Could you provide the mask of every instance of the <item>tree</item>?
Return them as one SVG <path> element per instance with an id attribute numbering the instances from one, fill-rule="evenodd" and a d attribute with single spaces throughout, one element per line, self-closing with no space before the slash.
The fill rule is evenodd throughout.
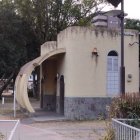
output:
<path id="1" fill-rule="evenodd" d="M 30 59 L 32 58 L 30 56 L 29 58 L 28 52 L 30 49 L 31 48 L 29 44 L 31 44 L 32 40 L 36 39 L 35 38 L 30 27 L 27 22 L 26 22 L 15 12 L 15 8 L 13 4 L 7 0 L 8 1 L 1 1 L 0 4 L 0 69 L 0 76 L 2 76 L 5 72 L 7 78 L 13 71 L 17 70 L 25 63 Z M 30 54 L 33 58 L 32 53 L 30 53 Z"/>
<path id="2" fill-rule="evenodd" d="M 14 4 L 15 4 L 17 9 L 17 13 L 27 21 L 31 26 L 34 31 L 40 42 L 40 44 L 42 44 L 47 41 L 56 40 L 57 36 L 58 33 L 64 29 L 69 26 L 78 25 L 83 26 L 88 25 L 92 18 L 93 18 L 94 14 L 100 10 L 99 5 L 104 4 L 102 3 L 106 0 L 14 0 Z"/>
<path id="3" fill-rule="evenodd" d="M 79 25 L 84 26 L 89 24 L 94 14 L 101 9 L 97 7 L 105 1 L 103 0 L 13 0 L 1 0 L 0 3 L 0 61 L 0 77 L 6 72 L 8 76 L 12 71 L 20 68 L 26 62 L 33 59 L 39 55 L 40 45 L 47 41 L 56 40 L 57 38 L 57 34 L 62 30 L 69 26 Z"/>
<path id="4" fill-rule="evenodd" d="M 134 29 L 140 31 L 140 20 L 136 19 L 132 19 L 126 18 L 125 21 L 125 28 L 128 29 Z"/>

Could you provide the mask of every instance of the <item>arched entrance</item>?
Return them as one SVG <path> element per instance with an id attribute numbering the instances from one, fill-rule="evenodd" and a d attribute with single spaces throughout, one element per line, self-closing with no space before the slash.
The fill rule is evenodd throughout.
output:
<path id="1" fill-rule="evenodd" d="M 107 95 L 110 96 L 115 96 L 119 95 L 120 91 L 120 80 L 119 76 L 120 78 L 119 66 L 118 61 L 119 63 L 118 58 L 118 53 L 115 51 L 111 51 L 108 53 L 107 60 Z"/>
<path id="2" fill-rule="evenodd" d="M 56 102 L 57 86 L 57 76 L 56 78 L 57 70 L 57 61 L 53 58 L 51 56 L 51 58 L 43 62 L 41 66 L 42 68 L 41 72 L 42 74 L 42 80 L 43 78 L 41 85 L 41 89 L 42 99 L 41 103 L 43 106 L 43 107 L 46 111 L 50 111 L 55 112 L 56 110 Z"/>
<path id="3" fill-rule="evenodd" d="M 26 109 L 30 112 L 35 112 L 35 111 L 30 102 L 28 96 L 27 92 L 27 88 L 28 78 L 32 72 L 35 68 L 35 67 L 39 66 L 46 60 L 53 56 L 55 56 L 59 54 L 65 54 L 66 51 L 65 48 L 58 48 L 45 54 L 29 62 L 23 66 L 20 70 L 19 74 L 18 74 L 16 79 L 15 86 L 16 99 L 19 104 L 22 108 Z"/>

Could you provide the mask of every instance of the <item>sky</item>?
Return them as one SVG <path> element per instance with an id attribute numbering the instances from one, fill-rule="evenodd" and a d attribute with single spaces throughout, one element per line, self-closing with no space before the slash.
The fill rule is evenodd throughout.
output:
<path id="1" fill-rule="evenodd" d="M 140 21 L 140 0 L 124 0 L 124 9 L 125 13 L 129 14 L 128 15 L 127 18 L 139 19 Z M 111 8 L 111 10 L 115 8 L 112 6 L 108 6 L 104 8 L 103 11 L 110 10 Z M 121 6 L 120 5 L 115 9 L 122 9 L 120 8 Z"/>

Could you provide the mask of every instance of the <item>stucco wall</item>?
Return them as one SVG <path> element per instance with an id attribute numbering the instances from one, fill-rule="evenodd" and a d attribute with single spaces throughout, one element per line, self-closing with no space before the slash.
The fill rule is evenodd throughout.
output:
<path id="1" fill-rule="evenodd" d="M 63 75 L 65 76 L 65 70 L 66 72 L 65 67 L 65 55 L 60 55 L 62 56 L 57 57 L 57 74 L 60 74 L 57 76 L 59 76 L 57 80 L 57 96 L 60 96 L 60 76 Z M 65 80 L 65 77 L 64 78 Z"/>
<path id="2" fill-rule="evenodd" d="M 66 48 L 66 53 L 63 68 L 61 68 L 60 73 L 64 75 L 65 83 L 65 97 L 106 97 L 107 95 L 106 91 L 107 91 L 106 83 L 107 71 L 107 56 L 109 52 L 109 51 L 114 50 L 118 52 L 119 58 L 120 58 L 120 33 L 115 31 L 96 30 L 91 28 L 83 27 L 70 27 L 58 34 L 58 38 L 57 47 L 59 48 L 63 47 Z M 139 90 L 139 80 L 138 57 L 138 45 L 136 44 L 130 48 L 129 43 L 134 43 L 132 42 L 138 41 L 138 36 L 135 35 L 135 31 L 131 31 L 134 33 L 134 36 L 125 36 L 125 56 L 126 78 L 126 92 L 138 92 Z M 99 51 L 99 55 L 97 58 L 91 54 L 94 48 L 97 48 L 98 53 Z M 127 82 L 127 76 L 128 74 L 132 74 L 132 80 L 131 82 Z M 126 33 L 130 32 L 127 29 Z M 120 63 L 120 59 L 119 60 Z"/>
<path id="3" fill-rule="evenodd" d="M 57 71 L 56 66 L 56 61 L 50 60 L 49 61 L 45 61 L 42 66 L 43 67 L 42 80 L 43 80 L 42 83 L 43 84 L 42 87 L 43 89 L 42 90 L 44 95 L 56 95 L 56 69 Z"/>
<path id="4" fill-rule="evenodd" d="M 134 44 L 133 46 L 129 46 L 127 45 L 125 48 L 125 65 L 126 71 L 125 75 L 126 77 L 125 82 L 126 80 L 125 84 L 126 82 L 126 92 L 138 92 L 139 90 L 139 49 L 138 44 Z M 129 39 L 127 39 L 127 43 L 128 45 L 131 42 L 132 43 L 136 41 L 138 42 L 138 40 L 132 40 L 135 38 L 130 38 L 130 42 Z M 128 74 L 132 74 L 132 82 L 128 82 Z"/>
<path id="5" fill-rule="evenodd" d="M 50 42 L 45 42 L 45 43 L 41 45 L 41 55 L 43 55 L 57 48 L 57 42 L 55 41 L 48 41 Z"/>

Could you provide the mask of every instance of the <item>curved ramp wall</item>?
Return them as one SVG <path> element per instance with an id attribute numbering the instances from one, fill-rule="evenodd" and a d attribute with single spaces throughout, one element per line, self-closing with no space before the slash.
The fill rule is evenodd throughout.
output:
<path id="1" fill-rule="evenodd" d="M 27 90 L 28 77 L 30 76 L 35 67 L 41 65 L 43 61 L 44 61 L 52 56 L 63 53 L 67 52 L 64 50 L 66 49 L 61 48 L 60 49 L 56 49 L 49 52 L 29 62 L 23 66 L 20 70 L 19 74 L 17 76 L 15 83 L 16 99 L 17 101 L 21 106 L 22 107 L 26 109 L 30 112 L 32 113 L 35 112 L 35 111 L 32 106 L 29 100 Z"/>

